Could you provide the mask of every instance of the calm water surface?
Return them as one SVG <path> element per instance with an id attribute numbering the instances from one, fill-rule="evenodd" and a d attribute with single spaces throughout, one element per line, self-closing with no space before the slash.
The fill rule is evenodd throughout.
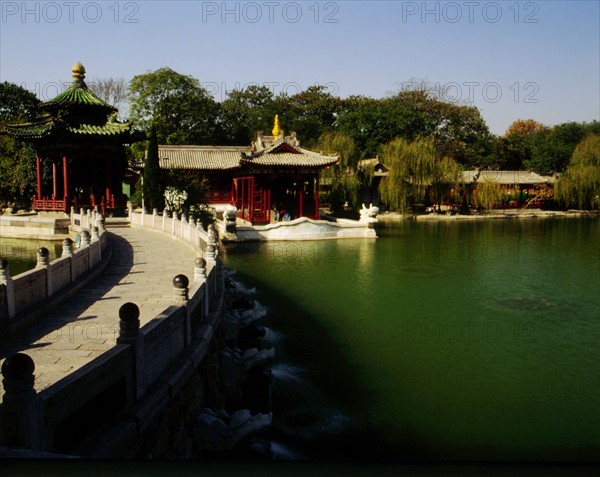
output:
<path id="1" fill-rule="evenodd" d="M 23 272 L 34 268 L 37 262 L 37 250 L 42 247 L 46 247 L 50 253 L 50 260 L 54 260 L 62 255 L 62 243 L 59 241 L 29 240 L 12 238 L 4 238 L 0 237 L 0 256 L 9 260 L 10 273 L 13 277 Z"/>
<path id="2" fill-rule="evenodd" d="M 544 219 L 476 222 L 430 223 L 400 222 L 378 230 L 380 239 L 231 245 L 226 250 L 226 266 L 237 270 L 239 280 L 258 289 L 257 299 L 270 310 L 264 324 L 272 330 L 268 338 L 278 347 L 273 399 L 279 437 L 287 448 L 308 456 L 379 459 L 596 460 L 600 450 L 600 220 Z"/>

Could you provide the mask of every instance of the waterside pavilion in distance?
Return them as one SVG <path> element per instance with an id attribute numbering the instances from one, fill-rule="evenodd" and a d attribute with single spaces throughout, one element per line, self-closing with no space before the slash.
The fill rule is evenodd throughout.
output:
<path id="1" fill-rule="evenodd" d="M 338 156 L 327 156 L 300 147 L 299 141 L 294 132 L 285 137 L 276 115 L 274 127 L 270 136 L 259 133 L 251 146 L 181 146 L 159 145 L 159 165 L 161 169 L 192 170 L 207 177 L 210 185 L 207 202 L 217 210 L 222 210 L 229 205 L 237 207 L 239 217 L 254 224 L 262 224 L 271 222 L 271 209 L 284 210 L 293 218 L 306 217 L 319 220 L 319 177 L 322 170 L 336 164 L 338 160 Z"/>
<path id="2" fill-rule="evenodd" d="M 132 122 L 118 122 L 117 109 L 103 101 L 91 92 L 85 82 L 85 67 L 79 62 L 72 67 L 73 83 L 55 98 L 40 104 L 40 114 L 31 121 L 7 125 L 6 132 L 14 138 L 32 143 L 36 150 L 37 191 L 32 203 L 34 210 L 67 212 L 72 206 L 76 208 L 99 208 L 104 215 L 120 210 L 125 210 L 127 198 L 122 194 L 122 181 L 128 165 L 124 145 L 143 139 L 143 134 L 133 131 Z"/>

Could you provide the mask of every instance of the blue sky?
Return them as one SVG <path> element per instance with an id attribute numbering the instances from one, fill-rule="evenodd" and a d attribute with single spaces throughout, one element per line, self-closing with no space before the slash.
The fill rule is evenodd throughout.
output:
<path id="1" fill-rule="evenodd" d="M 572 121 L 591 121 L 600 117 L 600 1 L 406 1 L 304 1 L 262 0 L 247 2 L 197 1 L 91 1 L 71 0 L 22 2 L 1 0 L 0 37 L 0 81 L 14 82 L 36 93 L 43 100 L 51 99 L 70 79 L 71 65 L 80 60 L 87 68 L 87 79 L 115 77 L 129 78 L 165 66 L 195 77 L 221 101 L 227 90 L 253 83 L 265 84 L 278 93 L 285 91 L 292 94 L 313 84 L 325 84 L 332 92 L 344 98 L 355 93 L 380 98 L 400 88 L 411 88 L 411 79 L 426 80 L 447 97 L 477 106 L 493 133 L 502 134 L 514 119 L 532 118 L 549 125 Z"/>

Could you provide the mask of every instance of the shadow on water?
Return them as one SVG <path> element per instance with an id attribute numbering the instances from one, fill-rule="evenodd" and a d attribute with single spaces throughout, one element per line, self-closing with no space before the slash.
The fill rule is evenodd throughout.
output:
<path id="1" fill-rule="evenodd" d="M 95 280 L 74 296 L 61 303 L 58 307 L 20 333 L 10 337 L 10 343 L 2 343 L 0 350 L 0 360 L 16 352 L 25 352 L 31 348 L 37 348 L 49 345 L 52 341 L 36 343 L 40 339 L 76 321 L 93 318 L 89 316 L 85 317 L 78 316 L 93 303 L 101 298 L 127 276 L 134 263 L 134 250 L 127 240 L 115 234 L 109 234 L 112 246 L 112 256 L 109 263 L 103 273 Z"/>
<path id="2" fill-rule="evenodd" d="M 435 461 L 450 459 L 486 461 L 590 461 L 597 446 L 597 376 L 597 302 L 599 250 L 597 246 L 598 222 L 558 220 L 477 222 L 473 223 L 405 223 L 381 230 L 376 245 L 341 241 L 332 254 L 314 244 L 239 245 L 228 249 L 232 268 L 238 268 L 238 277 L 258 289 L 258 297 L 270 310 L 264 324 L 282 334 L 273 388 L 277 436 L 273 439 L 316 459 L 380 462 Z M 480 331 L 465 332 L 469 325 Z"/>
<path id="3" fill-rule="evenodd" d="M 435 458 L 429 450 L 429 443 L 415 430 L 410 428 L 391 430 L 375 422 L 370 416 L 369 391 L 362 388 L 351 363 L 346 359 L 344 352 L 312 313 L 301 303 L 253 276 L 238 272 L 235 278 L 246 285 L 256 287 L 257 293 L 256 298 L 269 309 L 264 325 L 275 330 L 276 363 L 273 367 L 273 382 L 272 387 L 273 425 L 268 438 L 275 443 L 275 449 L 284 460 L 286 454 L 303 460 L 329 462 L 395 463 L 400 462 L 428 461 Z"/>

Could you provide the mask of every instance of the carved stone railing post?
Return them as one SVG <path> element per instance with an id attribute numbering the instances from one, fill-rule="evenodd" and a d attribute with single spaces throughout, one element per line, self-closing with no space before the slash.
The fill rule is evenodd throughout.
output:
<path id="1" fill-rule="evenodd" d="M 158 212 L 157 208 L 155 208 L 153 209 L 152 218 L 152 227 L 154 230 L 156 223 L 156 221 L 158 216 Z"/>
<path id="2" fill-rule="evenodd" d="M 49 265 L 49 251 L 46 247 L 41 247 L 37 252 L 37 268 L 46 268 L 46 296 L 49 297 L 53 294 L 52 280 L 52 276 L 51 271 Z"/>
<path id="3" fill-rule="evenodd" d="M 89 264 L 90 262 L 90 270 L 93 264 L 99 263 L 102 259 L 102 244 L 98 243 L 94 253 L 96 257 L 92 258 L 92 253 L 90 249 Z M 94 226 L 92 230 L 92 236 L 91 238 L 92 242 L 96 242 L 100 240 L 100 232 L 98 226 Z"/>
<path id="4" fill-rule="evenodd" d="M 69 238 L 65 238 L 62 243 L 63 247 L 62 252 L 62 257 L 69 257 L 70 263 L 70 272 L 71 276 L 70 280 L 73 281 L 73 277 L 75 276 L 75 269 L 74 265 L 75 265 L 73 258 L 73 241 Z"/>
<path id="5" fill-rule="evenodd" d="M 207 263 L 213 266 L 216 262 L 215 244 L 210 242 L 208 242 L 206 248 L 207 246 L 206 255 Z"/>
<path id="6" fill-rule="evenodd" d="M 3 257 L 0 261 L 0 286 L 4 285 L 4 290 L 6 294 L 6 301 L 7 307 L 5 312 L 7 316 L 5 318 L 12 319 L 16 314 L 16 306 L 13 281 L 10 275 L 9 261 Z M 0 318 L 4 313 L 4 311 L 0 310 Z"/>
<path id="7" fill-rule="evenodd" d="M 104 217 L 101 214 L 98 218 L 98 227 L 100 235 L 106 232 L 106 225 Z"/>
<path id="8" fill-rule="evenodd" d="M 197 257 L 195 261 L 194 274 L 194 281 L 197 282 L 202 282 L 206 280 L 206 266 L 207 264 L 205 259 L 201 257 Z"/>
<path id="9" fill-rule="evenodd" d="M 124 344 L 131 345 L 133 349 L 134 363 L 134 369 L 136 396 L 136 401 L 143 396 L 145 388 L 145 366 L 143 344 L 143 339 L 140 333 L 140 322 L 139 318 L 140 312 L 139 307 L 134 303 L 128 302 L 119 307 L 119 335 L 117 338 L 117 344 Z"/>
<path id="10" fill-rule="evenodd" d="M 37 250 L 37 262 L 36 267 L 39 268 L 48 266 L 49 262 L 49 251 L 46 247 L 42 247 Z"/>
<path id="11" fill-rule="evenodd" d="M 72 257 L 73 255 L 73 243 L 72 239 L 68 238 L 65 238 L 62 243 L 63 247 L 62 252 L 62 257 Z"/>
<path id="12" fill-rule="evenodd" d="M 211 243 L 216 243 L 218 239 L 218 234 L 215 225 L 211 223 L 208 227 L 207 230 L 208 242 Z"/>
<path id="13" fill-rule="evenodd" d="M 196 226 L 196 230 L 195 234 L 196 238 L 195 243 L 196 247 L 200 247 L 200 236 L 202 229 L 202 225 L 201 220 L 197 220 Z"/>
<path id="14" fill-rule="evenodd" d="M 217 249 L 217 236 L 216 229 L 214 224 L 209 224 L 207 232 L 207 248 L 206 257 L 208 262 L 212 267 L 216 262 L 216 257 L 218 252 Z"/>
<path id="15" fill-rule="evenodd" d="M 181 274 L 173 277 L 173 304 L 178 305 L 186 305 L 188 300 L 188 296 L 189 288 L 188 290 L 189 280 L 186 275 Z"/>
<path id="16" fill-rule="evenodd" d="M 90 234 L 89 230 L 85 229 L 81 232 L 81 247 L 89 246 L 90 244 Z"/>
<path id="17" fill-rule="evenodd" d="M 195 261 L 194 276 L 194 281 L 198 283 L 204 283 L 204 288 L 203 311 L 203 317 L 208 316 L 209 304 L 209 300 L 208 285 L 206 281 L 207 276 L 206 271 L 207 263 L 205 259 L 201 257 L 197 257 Z"/>
<path id="18" fill-rule="evenodd" d="M 189 280 L 187 276 L 182 274 L 179 274 L 173 278 L 173 304 L 179 306 L 185 307 L 185 315 L 184 334 L 186 347 L 191 343 L 191 316 L 190 311 L 187 305 L 189 298 Z"/>
<path id="19" fill-rule="evenodd" d="M 140 326 L 139 313 L 140 315 L 139 307 L 134 303 L 128 302 L 119 307 L 119 336 L 117 339 L 117 343 L 125 343 L 130 344 L 138 339 Z"/>
<path id="20" fill-rule="evenodd" d="M 30 356 L 22 353 L 10 355 L 3 363 L 1 369 L 3 380 L 4 393 L 0 410 L 0 445 L 10 447 L 25 448 L 35 450 L 40 450 L 42 441 L 41 422 L 41 411 L 37 394 L 34 388 L 34 375 L 35 365 Z"/>
<path id="21" fill-rule="evenodd" d="M 165 229 L 165 224 L 167 215 L 167 211 L 165 208 L 162 213 L 162 230 L 164 233 Z"/>
<path id="22" fill-rule="evenodd" d="M 227 206 L 224 212 L 225 229 L 226 233 L 232 236 L 236 237 L 237 228 L 236 224 L 237 220 L 237 208 L 232 206 Z"/>

